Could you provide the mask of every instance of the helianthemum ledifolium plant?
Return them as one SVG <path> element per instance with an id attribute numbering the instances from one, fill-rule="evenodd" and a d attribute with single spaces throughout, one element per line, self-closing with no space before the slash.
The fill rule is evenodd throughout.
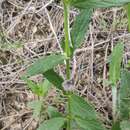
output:
<path id="1" fill-rule="evenodd" d="M 75 50 L 80 47 L 85 35 L 89 25 L 93 12 L 94 9 L 99 8 L 108 8 L 112 7 L 123 6 L 127 4 L 130 0 L 63 0 L 64 14 L 64 35 L 65 33 L 64 39 L 62 43 L 62 47 L 64 51 L 64 53 L 55 53 L 44 57 L 39 59 L 27 69 L 26 77 L 24 77 L 25 80 L 32 91 L 39 96 L 39 100 L 33 102 L 29 104 L 34 110 L 34 114 L 35 118 L 36 116 L 40 118 L 40 114 L 44 109 L 43 98 L 49 90 L 51 85 L 52 86 L 53 86 L 60 90 L 64 95 L 66 99 L 65 106 L 65 110 L 66 109 L 64 114 L 61 114 L 57 112 L 55 108 L 51 109 L 51 113 L 57 113 L 52 116 L 49 116 L 49 119 L 39 124 L 38 130 L 64 130 L 62 129 L 71 130 L 105 130 L 104 126 L 101 123 L 97 118 L 96 113 L 93 107 L 81 97 L 77 95 L 69 89 L 67 89 L 68 85 L 64 87 L 65 82 L 71 79 L 70 61 L 73 56 Z M 70 32 L 69 21 L 69 13 L 70 7 L 74 7 L 78 9 L 79 9 L 80 13 L 79 14 L 76 18 L 73 25 L 72 29 Z M 58 65 L 63 64 L 65 60 L 66 72 L 66 77 L 65 79 L 61 76 L 55 71 L 55 67 Z M 44 78 L 44 83 L 40 83 L 38 84 L 31 81 L 27 78 L 38 74 L 42 74 Z M 113 115 L 116 115 L 116 108 L 115 104 L 116 100 L 115 94 L 113 96 Z M 113 84 L 113 92 L 114 94 L 116 92 L 115 87 L 116 83 L 114 81 Z M 120 49 L 123 50 L 123 46 L 119 46 Z M 119 60 L 118 64 L 120 65 L 121 60 Z M 122 54 L 122 50 L 120 53 Z M 111 81 L 113 81 L 112 79 L 111 77 Z M 124 124 L 126 123 L 125 121 Z"/>

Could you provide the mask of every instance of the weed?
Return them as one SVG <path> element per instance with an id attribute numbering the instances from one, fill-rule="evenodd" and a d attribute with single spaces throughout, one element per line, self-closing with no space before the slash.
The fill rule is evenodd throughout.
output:
<path id="1" fill-rule="evenodd" d="M 78 96 L 72 91 L 65 91 L 63 84 L 71 78 L 70 65 L 70 60 L 73 56 L 73 54 L 76 48 L 80 47 L 80 46 L 85 35 L 91 19 L 92 15 L 93 9 L 100 8 L 108 8 L 112 7 L 123 6 L 129 2 L 130 0 L 74 0 L 63 0 L 64 10 L 64 25 L 65 39 L 63 45 L 64 54 L 56 54 L 50 55 L 40 59 L 27 69 L 27 72 L 25 80 L 33 92 L 39 96 L 39 97 L 44 97 L 49 90 L 48 83 L 50 87 L 53 85 L 58 89 L 63 92 L 64 96 L 66 99 L 66 112 L 62 115 L 55 111 L 55 109 L 52 109 L 51 113 L 57 113 L 52 116 L 47 120 L 40 124 L 38 130 L 59 130 L 64 128 L 68 130 L 74 130 L 75 125 L 77 129 L 84 130 L 105 130 L 104 126 L 101 123 L 98 119 L 95 111 L 92 105 L 85 101 L 82 97 Z M 125 108 L 124 103 L 128 101 L 127 96 L 123 93 L 129 89 L 127 81 L 129 82 L 130 75 L 128 71 L 123 71 L 123 75 L 124 75 L 122 80 L 121 87 L 123 86 L 127 88 L 125 89 L 120 89 L 120 105 L 121 107 L 120 112 L 121 118 L 116 117 L 118 116 L 117 107 L 118 109 L 117 92 L 117 82 L 119 81 L 120 77 L 121 64 L 123 52 L 123 44 L 118 44 L 113 51 L 111 58 L 110 65 L 110 82 L 112 86 L 113 102 L 113 116 L 114 124 L 112 129 L 115 130 L 115 126 L 119 120 L 119 127 L 123 130 L 126 126 L 130 127 L 129 126 L 128 118 L 123 114 L 126 109 L 129 113 L 129 108 Z M 71 33 L 69 27 L 69 10 L 71 6 L 78 8 L 80 10 L 80 14 L 76 18 Z M 40 118 L 40 113 L 43 109 L 41 101 L 42 98 L 40 98 L 39 101 L 33 101 L 30 105 L 34 110 L 34 114 Z M 66 79 L 64 80 L 59 74 L 54 71 L 54 68 L 59 64 L 63 64 L 65 60 L 66 68 Z M 37 74 L 41 74 L 44 76 L 45 80 L 43 84 L 36 84 L 29 80 L 28 77 L 36 75 Z M 128 9 L 129 11 L 129 4 Z M 125 100 L 124 98 L 125 95 Z"/>

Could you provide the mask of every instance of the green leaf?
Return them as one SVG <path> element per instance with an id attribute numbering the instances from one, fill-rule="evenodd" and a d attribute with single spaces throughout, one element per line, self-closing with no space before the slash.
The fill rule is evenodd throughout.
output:
<path id="1" fill-rule="evenodd" d="M 110 130 L 121 130 L 120 126 L 120 122 L 118 121 L 112 124 L 112 129 Z"/>
<path id="2" fill-rule="evenodd" d="M 44 82 L 40 83 L 34 83 L 34 82 L 30 80 L 25 78 L 24 80 L 25 80 L 29 88 L 30 88 L 32 92 L 39 96 L 45 96 L 47 93 L 51 85 L 51 83 L 47 80 L 45 78 Z"/>
<path id="3" fill-rule="evenodd" d="M 130 3 L 128 4 L 127 4 L 126 8 L 127 12 L 128 22 L 128 30 L 130 34 Z"/>
<path id="4" fill-rule="evenodd" d="M 38 60 L 27 69 L 27 76 L 31 76 L 39 74 L 42 74 L 51 69 L 57 65 L 63 63 L 63 62 L 66 58 L 66 56 L 65 55 L 61 55 L 61 54 L 56 55 L 52 54 L 54 55 L 50 55 L 43 58 L 41 58 Z"/>
<path id="5" fill-rule="evenodd" d="M 37 85 L 37 84 L 32 81 L 28 79 L 29 80 L 26 80 L 28 86 L 34 94 L 39 95 L 37 96 L 42 96 L 43 92 L 42 93 L 42 88 Z"/>
<path id="6" fill-rule="evenodd" d="M 60 128 L 64 125 L 65 119 L 66 118 L 57 117 L 55 118 L 53 118 L 44 122 L 43 124 L 40 124 L 39 128 L 36 130 L 60 130 Z"/>
<path id="7" fill-rule="evenodd" d="M 120 113 L 121 119 L 129 119 L 130 117 L 130 72 L 126 70 L 123 70 L 122 74 L 121 75 L 121 79 L 120 92 L 119 90 L 120 96 L 120 105 L 119 103 L 120 108 L 118 109 L 120 109 Z"/>
<path id="8" fill-rule="evenodd" d="M 58 117 L 62 117 L 62 114 L 58 112 L 58 111 L 55 107 L 49 106 L 48 107 L 47 112 L 50 118 Z"/>
<path id="9" fill-rule="evenodd" d="M 106 8 L 113 7 L 122 6 L 128 3 L 129 1 L 130 3 L 130 0 L 71 0 L 70 2 L 70 6 L 71 5 L 75 7 L 80 9 L 93 8 Z"/>
<path id="10" fill-rule="evenodd" d="M 75 118 L 76 121 L 80 128 L 84 129 L 85 130 L 105 130 L 105 129 L 98 120 L 92 120 L 86 119 L 84 120 L 80 118 Z"/>
<path id="11" fill-rule="evenodd" d="M 122 121 L 121 124 L 121 130 L 130 130 L 130 121 Z"/>
<path id="12" fill-rule="evenodd" d="M 42 106 L 42 101 L 36 100 L 31 102 L 30 102 L 26 105 L 30 108 L 33 109 L 33 118 L 35 119 L 39 118 L 40 114 L 41 114 Z"/>
<path id="13" fill-rule="evenodd" d="M 64 82 L 63 78 L 59 75 L 58 75 L 53 69 L 49 70 L 42 74 L 47 78 L 45 79 L 49 79 L 47 80 L 53 84 L 53 85 L 59 89 L 63 89 L 62 86 L 63 81 Z"/>
<path id="14" fill-rule="evenodd" d="M 76 117 L 74 119 L 79 127 L 84 130 L 104 130 L 104 128 L 101 124 L 97 119 L 96 113 L 93 107 L 84 100 L 83 98 L 73 94 L 72 95 L 71 94 L 69 98 L 70 106 L 70 111 L 72 115 L 72 116 Z"/>
<path id="15" fill-rule="evenodd" d="M 52 85 L 47 79 L 44 79 L 44 82 L 38 84 L 41 89 L 42 87 L 42 96 L 46 96 L 46 95 L 48 92 Z"/>
<path id="16" fill-rule="evenodd" d="M 71 36 L 72 46 L 70 46 L 70 55 L 72 58 L 73 54 L 73 53 L 75 49 L 80 47 L 84 39 L 84 38 L 89 26 L 92 14 L 93 10 L 92 12 L 93 9 L 87 8 L 88 9 L 81 10 L 79 14 L 80 15 L 77 15 L 75 20 L 74 21 L 71 32 Z M 64 37 L 61 42 L 63 50 L 65 50 L 65 46 Z"/>
<path id="17" fill-rule="evenodd" d="M 110 68 L 109 73 L 110 77 L 109 75 L 110 81 L 112 84 L 112 85 L 116 86 L 117 81 L 120 79 L 120 72 L 122 59 L 123 55 L 123 51 L 124 47 L 123 44 L 120 43 L 115 46 L 113 51 L 111 55 Z"/>
<path id="18" fill-rule="evenodd" d="M 92 119 L 96 119 L 96 113 L 93 107 L 88 103 L 81 97 L 77 96 L 73 94 L 72 96 L 71 94 L 69 101 L 70 99 L 70 110 L 72 114 L 72 115 L 80 117 L 84 119 L 86 119 L 86 118 L 91 120 Z"/>
<path id="19" fill-rule="evenodd" d="M 89 26 L 92 14 L 93 10 L 92 12 L 92 9 L 88 8 L 84 10 L 81 10 L 80 14 L 77 16 L 76 15 L 76 20 L 74 22 L 71 33 L 71 37 L 74 51 L 76 48 L 79 48 L 81 44 L 84 39 L 84 38 Z"/>

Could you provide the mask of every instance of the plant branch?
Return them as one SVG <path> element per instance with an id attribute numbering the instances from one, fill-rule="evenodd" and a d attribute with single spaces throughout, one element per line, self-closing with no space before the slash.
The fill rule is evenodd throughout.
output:
<path id="1" fill-rule="evenodd" d="M 68 58 L 69 57 L 70 57 L 70 38 L 69 23 L 69 5 L 67 0 L 63 0 L 64 8 L 64 25 L 65 39 L 65 52 Z M 68 113 L 67 126 L 67 130 L 71 130 L 71 118 L 70 103 L 70 96 L 69 91 L 67 96 L 68 100 L 68 103 L 67 101 L 68 109 Z M 66 77 L 68 81 L 70 78 L 70 60 L 68 59 L 66 61 Z"/>

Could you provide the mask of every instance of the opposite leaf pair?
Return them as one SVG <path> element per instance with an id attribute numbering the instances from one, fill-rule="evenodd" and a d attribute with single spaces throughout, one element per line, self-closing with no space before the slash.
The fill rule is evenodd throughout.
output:
<path id="1" fill-rule="evenodd" d="M 75 124 L 70 126 L 72 126 L 71 129 L 90 130 L 105 130 L 105 129 L 97 119 L 96 113 L 92 106 L 85 101 L 84 100 L 84 99 L 80 97 L 75 95 L 76 94 L 72 94 L 69 98 L 71 115 L 68 116 L 70 117 L 63 115 L 65 116 L 54 117 L 51 119 L 46 121 L 42 124 L 39 126 L 38 130 L 59 130 L 60 128 L 64 128 L 66 123 L 69 117 L 70 119 L 71 117 L 71 124 Z"/>

